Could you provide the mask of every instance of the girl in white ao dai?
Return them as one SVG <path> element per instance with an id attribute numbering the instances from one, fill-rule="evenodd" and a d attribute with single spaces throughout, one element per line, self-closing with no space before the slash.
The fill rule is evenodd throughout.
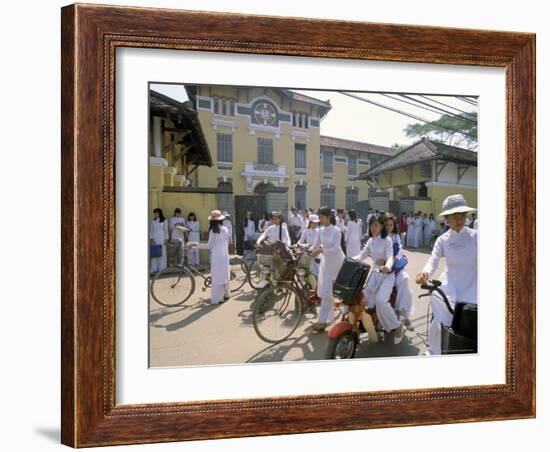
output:
<path id="1" fill-rule="evenodd" d="M 334 320 L 333 297 L 333 286 L 344 260 L 345 256 L 341 247 L 341 231 L 335 226 L 336 220 L 329 207 L 322 207 L 319 211 L 319 219 L 322 226 L 313 245 L 313 250 L 312 255 L 315 257 L 320 256 L 320 263 L 319 274 L 317 284 L 317 294 L 321 299 L 321 306 L 319 314 L 319 321 L 312 327 L 317 331 L 322 331 Z"/>
<path id="2" fill-rule="evenodd" d="M 387 236 L 382 217 L 378 215 L 374 215 L 369 222 L 370 237 L 360 254 L 354 258 L 363 262 L 369 256 L 374 264 L 365 286 L 364 292 L 368 308 L 376 308 L 377 317 L 381 325 L 386 332 L 394 331 L 394 343 L 399 344 L 403 337 L 401 323 L 390 303 L 390 297 L 395 281 L 395 276 L 391 270 L 394 261 L 393 254 L 393 247 L 391 238 Z M 375 267 L 378 267 L 380 271 L 375 271 Z"/>

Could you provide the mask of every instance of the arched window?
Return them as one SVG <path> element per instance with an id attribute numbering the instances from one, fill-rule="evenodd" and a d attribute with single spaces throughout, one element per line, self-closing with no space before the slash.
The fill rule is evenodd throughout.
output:
<path id="1" fill-rule="evenodd" d="M 306 208 L 306 186 L 304 185 L 296 185 L 295 190 L 295 206 L 300 210 L 302 210 Z"/>
<path id="2" fill-rule="evenodd" d="M 335 190 L 332 188 L 326 188 L 326 187 L 321 189 L 321 197 L 320 202 L 321 206 L 327 206 L 331 208 L 335 208 Z"/>
<path id="3" fill-rule="evenodd" d="M 223 116 L 227 115 L 227 101 L 228 100 L 224 99 L 222 101 L 222 114 Z"/>
<path id="4" fill-rule="evenodd" d="M 214 98 L 213 102 L 213 106 L 214 114 L 219 114 L 219 100 L 218 98 Z"/>
<path id="5" fill-rule="evenodd" d="M 358 193 L 357 189 L 348 189 L 346 192 L 346 210 L 348 210 L 355 209 L 357 201 L 358 201 Z"/>

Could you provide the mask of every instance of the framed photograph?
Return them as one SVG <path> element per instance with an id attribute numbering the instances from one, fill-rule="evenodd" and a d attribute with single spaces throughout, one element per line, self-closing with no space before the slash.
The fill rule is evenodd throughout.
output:
<path id="1" fill-rule="evenodd" d="M 535 417 L 535 38 L 534 34 L 76 4 L 62 8 L 62 443 L 81 447 L 524 418 Z"/>

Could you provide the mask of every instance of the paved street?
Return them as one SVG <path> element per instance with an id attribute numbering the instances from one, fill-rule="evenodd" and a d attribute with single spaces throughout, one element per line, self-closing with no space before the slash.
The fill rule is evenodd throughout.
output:
<path id="1" fill-rule="evenodd" d="M 290 339 L 277 344 L 268 344 L 259 339 L 252 326 L 252 313 L 255 291 L 247 284 L 228 301 L 220 305 L 214 306 L 209 305 L 210 290 L 202 291 L 202 280 L 197 279 L 197 289 L 193 295 L 182 307 L 165 308 L 149 297 L 150 367 L 162 367 L 192 365 L 231 364 L 235 363 L 311 360 L 323 359 L 328 339 L 325 333 L 312 333 L 311 326 L 317 319 L 312 315 L 308 315 Z M 417 299 L 422 291 L 416 284 L 412 283 L 416 312 L 413 318 L 414 332 L 407 332 L 401 344 L 384 343 L 370 344 L 364 341 L 358 348 L 356 358 L 422 355 L 425 351 L 426 329 L 427 298 Z M 409 262 L 407 270 L 412 279 L 422 268 L 428 257 L 428 252 L 405 250 Z M 445 266 L 443 259 L 439 271 Z"/>

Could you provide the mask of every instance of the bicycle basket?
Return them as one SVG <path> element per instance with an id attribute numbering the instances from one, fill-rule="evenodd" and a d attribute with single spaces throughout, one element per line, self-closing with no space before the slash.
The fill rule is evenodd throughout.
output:
<path id="1" fill-rule="evenodd" d="M 298 267 L 302 268 L 309 269 L 312 262 L 313 258 L 310 254 L 303 252 L 305 253 L 301 254 L 299 258 L 297 263 Z"/>
<path id="2" fill-rule="evenodd" d="M 271 255 L 266 255 L 258 254 L 257 257 L 257 261 L 260 266 L 273 266 L 273 256 Z"/>
<path id="3" fill-rule="evenodd" d="M 273 276 L 275 280 L 280 281 L 284 281 L 289 280 L 292 276 L 292 269 L 293 265 L 291 260 L 283 259 L 280 255 L 274 254 L 272 260 L 272 267 L 274 271 Z"/>
<path id="4" fill-rule="evenodd" d="M 442 354 L 456 354 L 477 353 L 477 339 L 472 339 L 465 336 L 461 335 L 454 331 L 452 327 L 442 325 L 441 338 L 441 348 Z"/>

